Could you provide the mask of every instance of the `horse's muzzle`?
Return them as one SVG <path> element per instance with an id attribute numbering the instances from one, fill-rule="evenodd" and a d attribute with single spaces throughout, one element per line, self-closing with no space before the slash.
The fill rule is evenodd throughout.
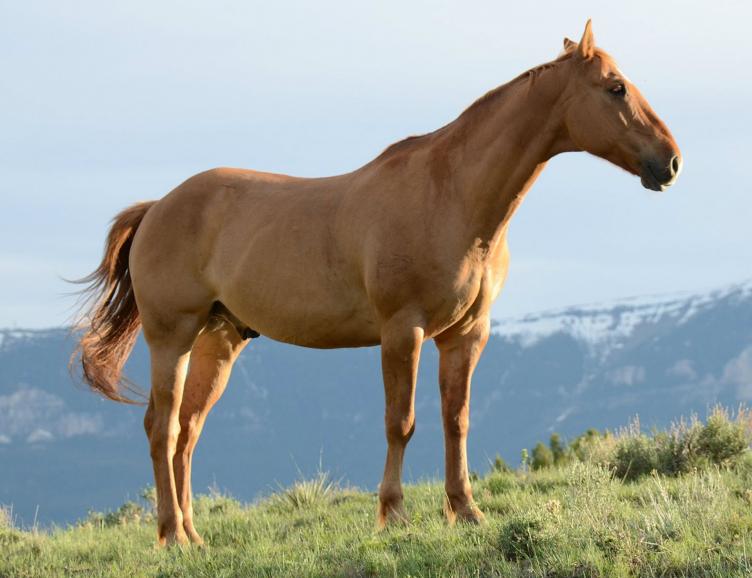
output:
<path id="1" fill-rule="evenodd" d="M 682 168 L 682 160 L 680 155 L 673 153 L 668 161 L 655 159 L 645 159 L 641 164 L 641 183 L 645 188 L 656 191 L 663 191 L 674 184 L 680 173 Z"/>

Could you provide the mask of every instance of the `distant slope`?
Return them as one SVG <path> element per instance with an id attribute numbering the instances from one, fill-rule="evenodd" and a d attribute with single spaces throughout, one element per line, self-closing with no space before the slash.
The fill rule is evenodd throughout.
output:
<path id="1" fill-rule="evenodd" d="M 570 437 L 588 427 L 611 428 L 623 425 L 636 413 L 644 425 L 665 425 L 677 415 L 704 411 L 715 402 L 733 406 L 752 398 L 752 281 L 705 294 L 630 299 L 604 305 L 575 307 L 502 321 L 496 327 L 474 377 L 470 443 L 470 466 L 481 471 L 497 452 L 516 463 L 519 447 L 529 446 L 550 430 Z M 194 488 L 201 489 L 214 482 L 244 500 L 293 480 L 300 471 L 309 475 L 319 464 L 355 484 L 373 488 L 379 482 L 385 450 L 383 430 L 383 396 L 377 348 L 323 351 L 292 347 L 262 338 L 250 345 L 237 364 L 228 391 L 212 413 L 197 451 Z M 0 330 L 0 503 L 11 504 L 24 521 L 31 522 L 37 509 L 41 522 L 74 520 L 90 507 L 106 510 L 152 479 L 142 422 L 143 408 L 110 403 L 71 383 L 66 362 L 73 345 L 64 329 L 43 331 Z M 429 342 L 424 348 L 417 395 L 417 430 L 407 452 L 406 472 L 412 479 L 441 474 L 444 467 L 437 381 L 437 351 Z M 126 371 L 138 384 L 148 385 L 148 356 L 140 341 Z"/>

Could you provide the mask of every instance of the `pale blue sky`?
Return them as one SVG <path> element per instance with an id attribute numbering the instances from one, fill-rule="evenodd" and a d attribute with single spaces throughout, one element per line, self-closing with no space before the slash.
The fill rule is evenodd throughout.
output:
<path id="1" fill-rule="evenodd" d="M 748 32 L 752 11 L 750 2 L 528 2 L 521 6 L 497 1 L 268 2 L 38 1 L 4 2 L 0 14 L 0 68 L 3 72 L 0 153 L 0 326 L 41 327 L 65 323 L 72 302 L 58 276 L 78 278 L 97 266 L 109 219 L 121 208 L 137 200 L 159 198 L 191 174 L 217 165 L 237 166 L 316 177 L 348 171 L 370 160 L 392 141 L 444 125 L 483 92 L 558 54 L 563 36 L 579 39 L 586 18 L 593 17 L 597 44 L 610 52 L 671 128 L 683 152 L 686 165 L 677 186 L 660 195 L 642 189 L 638 179 L 583 153 L 554 158 L 520 209 L 510 230 L 512 265 L 508 283 L 494 310 L 497 317 L 636 294 L 711 288 L 751 277 L 752 187 L 748 184 L 752 42 Z"/>

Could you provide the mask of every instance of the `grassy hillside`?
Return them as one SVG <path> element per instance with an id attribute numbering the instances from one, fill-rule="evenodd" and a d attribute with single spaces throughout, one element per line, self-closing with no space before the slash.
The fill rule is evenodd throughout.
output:
<path id="1" fill-rule="evenodd" d="M 527 473 L 494 472 L 476 483 L 476 498 L 488 517 L 488 525 L 447 527 L 442 516 L 442 488 L 433 482 L 405 488 L 413 523 L 377 534 L 373 529 L 376 495 L 349 490 L 335 490 L 300 500 L 296 490 L 247 507 L 223 496 L 202 496 L 197 503 L 197 523 L 210 547 L 163 550 L 155 549 L 153 521 L 131 506 L 106 518 L 96 518 L 79 526 L 46 533 L 23 532 L 7 528 L 0 531 L 0 577 L 103 576 L 271 576 L 693 576 L 748 576 L 752 571 L 752 493 L 749 474 L 711 469 L 677 478 L 649 476 L 637 482 L 622 483 L 600 466 L 574 463 L 567 467 Z"/>
<path id="2" fill-rule="evenodd" d="M 106 576 L 204 576 L 296 576 L 455 576 L 607 576 L 752 576 L 752 464 L 747 446 L 726 450 L 743 435 L 748 436 L 749 413 L 732 422 L 721 412 L 715 412 L 705 425 L 695 422 L 649 436 L 632 429 L 613 436 L 590 432 L 565 447 L 556 439 L 552 459 L 539 447 L 526 465 L 512 472 L 501 463 L 474 484 L 476 499 L 487 516 L 487 525 L 447 527 L 442 513 L 443 491 L 439 482 L 407 486 L 405 500 L 413 523 L 378 533 L 374 529 L 377 495 L 331 485 L 325 477 L 298 484 L 249 506 L 217 493 L 196 499 L 196 523 L 209 547 L 160 550 L 154 546 L 155 528 L 148 492 L 142 504 L 129 503 L 108 515 L 94 514 L 76 526 L 45 533 L 15 530 L 9 520 L 0 524 L 0 577 Z"/>

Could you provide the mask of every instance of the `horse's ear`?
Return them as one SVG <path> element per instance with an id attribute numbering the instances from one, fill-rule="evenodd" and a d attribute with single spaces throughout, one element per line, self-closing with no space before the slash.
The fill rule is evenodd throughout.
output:
<path id="1" fill-rule="evenodd" d="M 577 43 L 566 37 L 565 37 L 563 41 L 563 49 L 559 55 L 560 56 L 567 54 L 573 51 L 577 47 Z"/>
<path id="2" fill-rule="evenodd" d="M 583 35 L 578 45 L 578 53 L 583 59 L 588 60 L 594 56 L 595 50 L 595 43 L 592 28 L 592 20 L 588 18 Z"/>

